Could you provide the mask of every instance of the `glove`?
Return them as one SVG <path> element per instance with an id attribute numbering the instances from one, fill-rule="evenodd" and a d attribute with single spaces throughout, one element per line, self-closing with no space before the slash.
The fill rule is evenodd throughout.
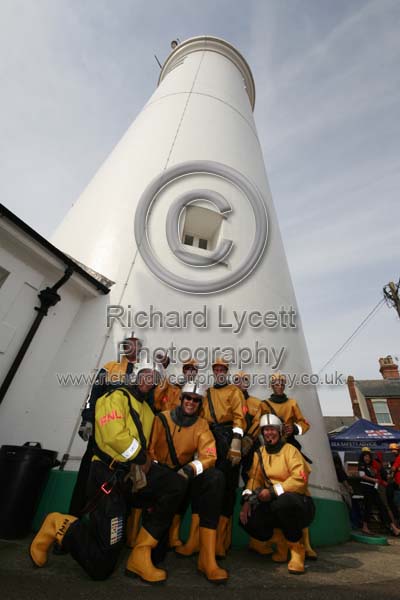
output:
<path id="1" fill-rule="evenodd" d="M 284 435 L 287 437 L 289 437 L 293 435 L 296 435 L 295 428 L 295 426 L 289 423 L 285 423 L 283 427 Z M 297 431 L 298 433 L 298 429 L 296 427 Z"/>
<path id="2" fill-rule="evenodd" d="M 188 474 L 182 469 L 184 468 L 182 468 L 177 471 L 177 474 L 181 476 L 185 479 L 187 480 L 189 479 Z"/>
<path id="3" fill-rule="evenodd" d="M 246 435 L 242 440 L 241 450 L 242 454 L 242 456 L 246 456 L 249 452 L 251 449 L 253 445 L 253 440 L 251 437 L 251 436 Z"/>
<path id="4" fill-rule="evenodd" d="M 83 420 L 79 428 L 78 433 L 82 440 L 86 442 L 88 442 L 88 441 L 92 435 L 93 431 L 93 426 L 91 422 L 89 421 L 85 421 Z"/>
<path id="5" fill-rule="evenodd" d="M 147 486 L 147 478 L 140 465 L 132 464 L 130 467 L 129 473 L 125 476 L 124 481 L 126 482 L 131 481 L 131 490 L 133 494 L 137 492 Z"/>
<path id="6" fill-rule="evenodd" d="M 178 470 L 177 473 L 178 474 L 187 480 L 193 479 L 194 477 L 194 472 L 190 465 L 185 465 L 185 466 Z"/>
<path id="7" fill-rule="evenodd" d="M 170 363 L 170 359 L 167 353 L 163 352 L 158 352 L 155 357 L 155 361 L 160 364 L 161 364 L 164 369 L 166 369 L 169 365 Z"/>
<path id="8" fill-rule="evenodd" d="M 276 494 L 273 488 L 269 486 L 259 491 L 258 496 L 259 501 L 264 502 L 269 502 L 274 499 L 276 498 Z"/>
<path id="9" fill-rule="evenodd" d="M 230 448 L 228 452 L 227 458 L 231 461 L 233 467 L 239 465 L 241 458 L 242 454 L 241 453 L 241 447 L 242 441 L 240 437 L 233 437 Z"/>

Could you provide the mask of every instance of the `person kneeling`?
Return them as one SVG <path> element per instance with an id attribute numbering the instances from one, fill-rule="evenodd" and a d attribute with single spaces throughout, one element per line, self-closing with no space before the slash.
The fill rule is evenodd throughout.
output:
<path id="1" fill-rule="evenodd" d="M 248 484 L 242 495 L 243 504 L 240 515 L 240 523 L 250 536 L 261 541 L 271 540 L 277 543 L 278 551 L 272 558 L 278 562 L 286 562 L 288 549 L 290 549 L 291 556 L 288 566 L 289 572 L 293 574 L 304 573 L 305 548 L 302 542 L 302 530 L 312 522 L 315 512 L 314 504 L 310 496 L 307 484 L 311 469 L 305 462 L 299 450 L 290 444 L 285 443 L 282 438 L 282 421 L 274 415 L 264 414 L 259 422 L 264 445 L 255 454 Z"/>
<path id="2" fill-rule="evenodd" d="M 154 416 L 147 400 L 157 381 L 157 370 L 152 363 L 141 363 L 138 367 L 136 383 L 128 388 L 121 386 L 104 394 L 96 402 L 93 437 L 94 455 L 90 470 L 88 490 L 90 499 L 86 510 L 89 520 L 59 513 L 49 513 L 30 546 L 30 556 L 37 567 L 45 566 L 51 545 L 56 542 L 77 561 L 93 580 L 104 580 L 113 572 L 124 544 L 124 536 L 127 513 L 131 506 L 151 507 L 151 511 L 144 511 L 141 528 L 134 547 L 127 561 L 126 574 L 130 576 L 138 576 L 146 582 L 155 583 L 166 581 L 167 575 L 165 570 L 156 568 L 152 562 L 151 554 L 168 530 L 174 515 L 174 506 L 181 503 L 186 493 L 187 483 L 177 474 L 153 462 L 147 452 Z"/>

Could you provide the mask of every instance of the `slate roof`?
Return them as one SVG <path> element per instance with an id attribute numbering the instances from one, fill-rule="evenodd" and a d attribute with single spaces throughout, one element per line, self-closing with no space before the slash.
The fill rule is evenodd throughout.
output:
<path id="1" fill-rule="evenodd" d="M 355 380 L 356 384 L 364 396 L 368 398 L 400 398 L 400 378 L 392 378 L 394 379 L 371 380 Z"/>
<path id="2" fill-rule="evenodd" d="M 342 429 L 348 427 L 353 424 L 356 420 L 356 416 L 324 416 L 323 418 L 326 432 L 329 433 L 337 432 Z"/>
<path id="3" fill-rule="evenodd" d="M 11 211 L 0 203 L 0 219 L 4 218 L 11 222 L 53 255 L 57 257 L 66 267 L 72 268 L 74 272 L 78 274 L 89 282 L 93 286 L 104 294 L 108 294 L 114 282 L 73 258 L 64 253 L 24 222 Z"/>

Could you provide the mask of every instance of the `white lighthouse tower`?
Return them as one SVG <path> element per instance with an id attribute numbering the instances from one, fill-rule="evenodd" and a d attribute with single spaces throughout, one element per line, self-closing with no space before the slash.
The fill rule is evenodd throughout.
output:
<path id="1" fill-rule="evenodd" d="M 108 297 L 96 298 L 84 303 L 70 324 L 62 345 L 47 363 L 53 372 L 89 372 L 114 358 L 117 343 L 133 329 L 149 348 L 166 347 L 177 361 L 176 373 L 189 350 L 206 363 L 214 352 L 231 358 L 232 369 L 242 367 L 259 378 L 251 392 L 265 398 L 269 391 L 263 380 L 275 370 L 298 376 L 311 373 L 303 332 L 268 182 L 254 119 L 255 87 L 250 68 L 239 52 L 223 39 L 199 35 L 176 46 L 163 65 L 156 91 L 55 232 L 52 242 L 65 253 L 115 282 Z M 313 386 L 300 386 L 291 389 L 312 427 L 302 440 L 304 451 L 314 459 L 311 489 L 317 504 L 317 541 L 331 543 L 343 540 L 346 534 L 345 511 L 339 494 L 317 394 Z M 56 402 L 65 415 L 47 434 L 46 445 L 64 453 L 74 430 L 75 420 L 88 390 L 81 387 L 60 388 L 55 379 L 41 380 L 33 393 L 40 397 L 41 406 L 50 407 Z M 77 436 L 68 449 L 71 455 L 82 455 L 82 444 Z M 77 464 L 69 463 L 66 468 L 77 469 Z M 326 526 L 335 519 L 336 528 Z"/>

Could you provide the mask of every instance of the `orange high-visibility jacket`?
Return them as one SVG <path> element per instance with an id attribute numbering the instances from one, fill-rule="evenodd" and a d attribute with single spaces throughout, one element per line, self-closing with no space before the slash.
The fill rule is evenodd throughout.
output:
<path id="1" fill-rule="evenodd" d="M 171 415 L 171 411 L 164 411 L 163 414 L 167 421 L 171 435 L 172 440 L 178 460 L 181 466 L 189 464 L 193 470 L 195 475 L 199 475 L 205 470 L 215 465 L 216 459 L 216 447 L 214 438 L 205 419 L 199 416 L 193 424 L 186 426 L 181 426 L 176 423 Z M 174 468 L 175 466 L 171 457 L 167 441 L 166 431 L 159 417 L 155 417 L 149 449 L 149 453 L 152 459 Z"/>
<path id="2" fill-rule="evenodd" d="M 179 406 L 181 401 L 181 388 L 177 385 L 172 384 L 166 377 L 154 390 L 154 407 L 156 411 L 164 411 L 171 410 L 177 406 Z"/>
<path id="3" fill-rule="evenodd" d="M 311 470 L 309 466 L 304 460 L 300 452 L 291 444 L 285 443 L 278 452 L 271 454 L 268 453 L 265 447 L 261 447 L 260 451 L 262 462 L 265 472 L 272 483 L 275 492 L 278 496 L 286 492 L 294 492 L 305 495 L 310 495 L 308 488 L 308 481 Z M 243 493 L 243 496 L 260 487 L 264 488 L 270 485 L 266 479 L 262 468 L 257 451 L 254 455 L 253 463 L 249 475 L 247 486 Z"/>
<path id="4" fill-rule="evenodd" d="M 268 402 L 273 408 L 277 416 L 281 419 L 284 424 L 296 425 L 299 431 L 294 435 L 301 435 L 309 431 L 310 425 L 303 415 L 295 399 L 293 398 L 288 398 L 285 402 L 281 403 L 274 402 L 268 397 Z M 262 401 L 255 416 L 251 427 L 247 433 L 255 440 L 260 430 L 259 428 L 260 420 L 263 415 L 272 413 L 271 409 L 268 405 L 266 401 Z"/>
<path id="5" fill-rule="evenodd" d="M 246 426 L 246 422 L 244 417 L 245 409 L 245 400 L 242 393 L 235 385 L 231 384 L 220 388 L 210 387 L 211 397 L 216 417 L 218 423 L 232 422 L 233 432 L 243 435 Z M 201 415 L 207 420 L 209 424 L 216 423 L 211 414 L 207 397 L 203 399 Z"/>

